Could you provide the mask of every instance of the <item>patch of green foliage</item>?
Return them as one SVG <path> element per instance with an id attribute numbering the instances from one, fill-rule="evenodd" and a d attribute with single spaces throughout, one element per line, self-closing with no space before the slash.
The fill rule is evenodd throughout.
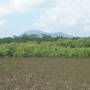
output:
<path id="1" fill-rule="evenodd" d="M 25 43 L 16 43 L 2 44 L 0 46 L 0 57 L 32 57 L 32 56 L 36 57 L 34 56 L 39 57 L 90 57 L 90 48 L 88 47 L 80 47 L 82 48 L 77 47 L 73 48 L 69 47 L 62 47 L 53 42 L 54 43 L 50 42 L 43 42 L 40 44 L 39 44 L 36 42 L 29 42 Z"/>
<path id="2" fill-rule="evenodd" d="M 57 37 L 53 38 L 49 36 L 40 37 L 32 36 L 24 36 L 26 35 L 17 37 L 10 38 L 6 38 L 0 39 L 0 57 L 90 57 L 90 38 L 67 38 Z"/>

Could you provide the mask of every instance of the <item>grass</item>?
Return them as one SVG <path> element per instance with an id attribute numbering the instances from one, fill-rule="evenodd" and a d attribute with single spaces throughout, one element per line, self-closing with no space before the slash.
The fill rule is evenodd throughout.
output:
<path id="1" fill-rule="evenodd" d="M 53 58 L 4 58 L 0 58 L 0 90 L 90 90 L 90 60 L 88 59 L 75 59 Z"/>

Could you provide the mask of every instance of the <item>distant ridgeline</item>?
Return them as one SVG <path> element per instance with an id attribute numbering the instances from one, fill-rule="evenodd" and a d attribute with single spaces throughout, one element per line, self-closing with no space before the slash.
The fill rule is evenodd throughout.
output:
<path id="1" fill-rule="evenodd" d="M 76 38 L 74 36 L 68 35 L 61 32 L 51 33 L 44 32 L 39 30 L 31 30 L 33 31 L 28 31 L 23 34 L 19 36 L 8 37 L 2 38 L 0 39 L 0 43 L 4 43 L 17 42 L 21 42 L 34 41 L 44 41 L 42 40 L 47 41 L 55 41 L 62 38 L 62 39 L 69 38 L 69 39 L 72 38 Z"/>
<path id="2" fill-rule="evenodd" d="M 42 32 L 38 34 L 36 34 L 40 31 L 33 31 L 37 33 L 28 32 L 23 34 L 24 35 L 9 37 L 5 38 L 1 38 L 0 41 L 0 57 L 75 57 L 80 58 L 78 57 L 82 58 L 81 57 L 87 58 L 85 57 L 90 57 L 90 40 L 89 36 L 88 38 L 83 38 L 68 36 L 70 35 L 65 36 L 63 36 L 67 34 L 62 34 L 62 35 L 60 34 L 56 35 L 56 33 L 42 33 Z"/>

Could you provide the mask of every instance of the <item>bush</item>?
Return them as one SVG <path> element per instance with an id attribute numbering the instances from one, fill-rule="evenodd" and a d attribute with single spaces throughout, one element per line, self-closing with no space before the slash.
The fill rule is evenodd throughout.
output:
<path id="1" fill-rule="evenodd" d="M 16 43 L 4 44 L 0 44 L 0 57 L 8 57 L 6 56 L 11 57 L 78 57 L 76 58 L 81 57 L 90 57 L 90 48 L 88 47 L 61 47 L 63 46 L 58 44 L 61 42 L 55 43 L 57 42 L 53 43 L 55 42 L 43 42 L 41 43 L 35 42 L 31 41 L 33 42 L 21 43 Z"/>

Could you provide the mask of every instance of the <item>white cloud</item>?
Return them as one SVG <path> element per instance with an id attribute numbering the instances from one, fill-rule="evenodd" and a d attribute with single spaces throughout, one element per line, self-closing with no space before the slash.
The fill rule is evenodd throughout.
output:
<path id="1" fill-rule="evenodd" d="M 79 32 L 90 32 L 90 4 L 90 0 L 8 0 L 8 2 L 6 3 L 0 4 L 0 18 L 2 18 L 4 16 L 11 14 L 18 13 L 22 13 L 26 11 L 34 11 L 34 9 L 40 7 L 38 6 L 42 7 L 39 9 L 44 11 L 43 12 L 42 15 L 40 12 L 40 16 L 36 21 L 35 19 L 32 23 L 32 28 L 35 28 L 40 29 L 46 31 L 61 31 L 69 33 L 72 32 L 78 33 Z M 3 21 L 1 20 L 0 20 L 1 22 Z M 36 12 L 38 12 L 37 10 Z"/>
<path id="2" fill-rule="evenodd" d="M 32 10 L 31 9 L 36 7 L 42 3 L 44 1 L 42 0 L 37 0 L 39 1 L 35 0 L 9 0 L 8 2 L 0 5 L 0 17 L 10 14 L 19 12 L 23 12 L 28 9 L 28 10 Z"/>
<path id="3" fill-rule="evenodd" d="M 59 31 L 61 28 L 62 30 L 66 27 L 74 27 L 72 28 L 76 27 L 78 28 L 79 27 L 81 29 L 80 27 L 84 27 L 83 28 L 81 28 L 85 30 L 84 26 L 85 27 L 87 26 L 87 22 L 90 26 L 90 0 L 52 0 L 54 1 L 50 0 L 53 5 L 53 7 L 49 7 L 45 13 L 41 15 L 39 19 L 34 22 L 33 21 L 33 25 L 32 23 L 33 27 L 39 28 L 44 30 L 46 31 L 55 30 Z M 89 31 L 89 30 L 90 29 L 86 30 Z M 83 31 L 82 29 L 81 31 Z M 66 32 L 68 32 L 67 30 Z"/>
<path id="4" fill-rule="evenodd" d="M 42 0 L 37 0 L 39 1 L 35 0 L 14 0 L 13 3 L 14 7 L 16 10 L 17 12 L 17 10 L 21 11 L 22 10 L 31 9 L 38 6 L 39 5 L 44 1 Z"/>

